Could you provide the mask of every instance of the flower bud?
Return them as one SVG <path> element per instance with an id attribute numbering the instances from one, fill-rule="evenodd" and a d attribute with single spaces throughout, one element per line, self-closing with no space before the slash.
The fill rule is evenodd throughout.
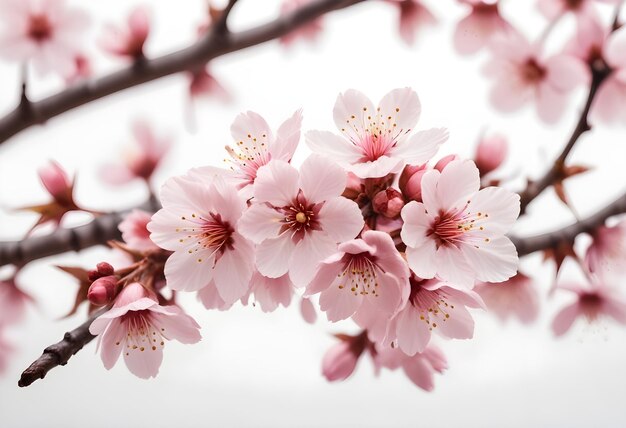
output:
<path id="1" fill-rule="evenodd" d="M 109 263 L 105 262 L 102 262 L 97 264 L 97 270 L 101 277 L 102 276 L 109 276 L 114 274 L 114 268 Z"/>
<path id="2" fill-rule="evenodd" d="M 404 201 L 402 195 L 398 190 L 392 188 L 388 188 L 385 190 L 381 191 L 376 194 L 372 202 L 374 211 L 389 218 L 394 218 L 398 216 L 404 205 Z"/>
<path id="3" fill-rule="evenodd" d="M 446 156 L 442 158 L 435 164 L 434 168 L 441 172 L 442 172 L 445 167 L 451 162 L 458 159 L 458 155 L 452 154 Z"/>
<path id="4" fill-rule="evenodd" d="M 94 281 L 89 288 L 88 293 L 88 300 L 93 304 L 99 306 L 105 305 L 111 302 L 115 296 L 115 293 L 117 285 L 117 278 L 111 275 L 101 277 Z"/>
<path id="5" fill-rule="evenodd" d="M 97 270 L 90 270 L 87 272 L 88 278 L 88 280 L 92 283 L 102 276 Z"/>
<path id="6" fill-rule="evenodd" d="M 482 138 L 477 147 L 475 158 L 475 162 L 482 176 L 498 168 L 506 158 L 508 150 L 507 140 L 502 135 L 494 135 L 490 137 Z"/>
<path id="7" fill-rule="evenodd" d="M 72 186 L 64 169 L 57 163 L 53 161 L 45 166 L 38 169 L 38 174 L 42 183 L 50 195 L 57 201 L 61 203 L 64 203 L 71 199 L 72 191 Z"/>
<path id="8" fill-rule="evenodd" d="M 399 187 L 406 200 L 414 200 L 421 201 L 421 179 L 426 171 L 426 164 L 417 166 L 411 165 L 405 166 L 399 178 Z"/>
<path id="9" fill-rule="evenodd" d="M 356 367 L 359 355 L 354 352 L 350 341 L 344 341 L 342 340 L 327 351 L 323 358 L 322 365 L 322 372 L 325 378 L 329 381 L 335 381 L 344 380 L 350 376 Z"/>

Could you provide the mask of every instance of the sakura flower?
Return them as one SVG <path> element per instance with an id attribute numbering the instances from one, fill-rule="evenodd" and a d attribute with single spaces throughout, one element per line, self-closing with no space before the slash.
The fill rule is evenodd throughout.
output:
<path id="1" fill-rule="evenodd" d="M 191 317 L 183 313 L 178 306 L 163 306 L 159 305 L 155 296 L 138 283 L 132 283 L 124 288 L 117 298 L 112 308 L 92 322 L 89 329 L 92 335 L 98 335 L 98 345 L 104 365 L 107 370 L 113 367 L 123 351 L 126 365 L 131 372 L 137 376 L 145 379 L 156 376 L 163 359 L 163 348 L 166 340 L 176 340 L 185 344 L 197 343 L 200 339 L 199 326 Z"/>
<path id="2" fill-rule="evenodd" d="M 74 58 L 74 67 L 69 74 L 65 74 L 65 79 L 68 85 L 70 85 L 92 76 L 93 71 L 90 59 L 82 53 L 78 53 Z"/>
<path id="3" fill-rule="evenodd" d="M 481 177 L 495 170 L 503 163 L 506 158 L 508 150 L 508 146 L 506 138 L 498 134 L 495 134 L 490 136 L 482 137 L 478 144 L 475 155 L 475 163 L 479 170 Z"/>
<path id="4" fill-rule="evenodd" d="M 576 296 L 576 301 L 565 307 L 557 314 L 553 321 L 552 326 L 555 335 L 560 336 L 566 333 L 571 327 L 577 318 L 585 317 L 589 323 L 594 322 L 601 317 L 607 317 L 612 318 L 622 325 L 626 325 L 626 300 L 623 296 L 618 287 L 606 281 L 606 279 L 594 275 L 591 282 L 580 284 L 560 284 L 559 288 L 573 292 Z"/>
<path id="5" fill-rule="evenodd" d="M 150 20 L 148 11 L 146 7 L 141 6 L 134 9 L 128 17 L 127 24 L 125 28 L 112 25 L 105 26 L 105 33 L 100 42 L 103 49 L 114 55 L 122 57 L 129 57 L 133 59 L 138 59 L 144 56 L 143 48 L 150 31 Z"/>
<path id="6" fill-rule="evenodd" d="M 258 114 L 250 111 L 238 115 L 231 127 L 231 134 L 235 142 L 234 148 L 226 145 L 226 149 L 230 156 L 232 168 L 239 180 L 239 188 L 244 189 L 244 195 L 252 196 L 252 188 L 248 187 L 255 182 L 259 168 L 267 164 L 270 160 L 275 159 L 290 162 L 299 142 L 302 117 L 302 111 L 298 110 L 280 126 L 274 137 L 266 121 Z"/>
<path id="7" fill-rule="evenodd" d="M 401 37 L 407 44 L 412 45 L 415 41 L 418 32 L 422 30 L 426 27 L 434 26 L 437 22 L 436 18 L 428 8 L 419 0 L 386 0 L 390 3 L 398 7 L 399 17 L 399 32 Z"/>
<path id="8" fill-rule="evenodd" d="M 585 264 L 592 273 L 602 272 L 605 274 L 622 274 L 626 272 L 626 220 L 622 219 L 620 222 L 613 226 L 601 226 L 592 233 L 593 240 L 592 244 L 588 247 L 585 257 Z"/>
<path id="9" fill-rule="evenodd" d="M 325 353 L 322 363 L 322 373 L 327 380 L 331 382 L 346 380 L 354 371 L 359 359 L 365 350 L 374 346 L 367 340 L 367 334 L 364 332 L 358 335 L 352 336 L 343 334 L 335 335 L 340 341 L 332 347 Z"/>
<path id="10" fill-rule="evenodd" d="M 424 164 L 437 152 L 438 148 L 448 137 L 447 131 L 441 128 L 421 131 L 409 136 L 419 119 L 421 108 L 417 94 L 410 88 L 394 89 L 384 96 L 376 108 L 366 96 L 355 90 L 349 90 L 338 96 L 333 112 L 335 123 L 345 138 L 326 131 L 308 131 L 305 138 L 311 150 L 329 156 L 360 178 L 368 178 L 383 177 L 390 173 L 399 173 L 406 164 Z"/>
<path id="11" fill-rule="evenodd" d="M 406 355 L 414 355 L 425 351 L 431 339 L 432 333 L 436 332 L 445 338 L 468 339 L 473 338 L 474 322 L 467 308 L 485 308 L 481 297 L 471 290 L 458 290 L 436 280 L 421 280 L 413 275 L 410 280 L 410 295 L 406 305 L 390 322 L 388 335 L 383 342 L 388 343 L 394 342 Z"/>
<path id="12" fill-rule="evenodd" d="M 81 11 L 67 6 L 63 0 L 6 0 L 0 3 L 0 16 L 2 16 L 3 31 L 0 35 L 0 54 L 8 59 L 22 63 L 30 62 L 38 73 L 42 75 L 53 71 L 63 76 L 67 75 L 74 69 L 74 59 L 80 52 L 80 44 L 89 21 L 87 15 Z"/>
<path id="13" fill-rule="evenodd" d="M 100 172 L 103 180 L 113 185 L 120 185 L 125 184 L 135 179 L 141 179 L 148 182 L 163 159 L 172 146 L 172 142 L 169 138 L 165 138 L 157 136 L 146 122 L 142 121 L 133 122 L 132 132 L 137 146 L 129 151 L 124 164 L 109 164 L 104 166 Z"/>
<path id="14" fill-rule="evenodd" d="M 315 277 L 306 289 L 305 296 L 320 293 L 320 309 L 325 312 L 329 320 L 335 322 L 355 315 L 356 319 L 366 323 L 371 312 L 383 312 L 386 317 L 392 316 L 408 298 L 408 267 L 396 249 L 392 239 L 387 233 L 369 230 L 363 232 L 361 238 L 345 242 L 338 246 L 338 252 L 322 262 Z"/>
<path id="15" fill-rule="evenodd" d="M 152 214 L 135 208 L 133 211 L 125 216 L 123 221 L 119 225 L 119 229 L 122 234 L 122 238 L 128 245 L 131 248 L 138 251 L 146 251 L 160 248 L 150 239 L 150 233 L 147 228 L 147 226 L 151 219 Z"/>
<path id="16" fill-rule="evenodd" d="M 516 250 L 510 239 L 503 235 L 512 227 L 519 214 L 520 208 L 519 196 L 504 189 L 496 187 L 488 187 L 480 190 L 480 179 L 478 169 L 472 161 L 452 161 L 441 173 L 436 170 L 428 171 L 422 178 L 421 186 L 423 203 L 411 202 L 404 207 L 401 215 L 404 222 L 401 233 L 402 240 L 407 245 L 406 256 L 411 269 L 420 278 L 438 278 L 453 285 L 471 287 L 475 279 L 491 282 L 501 282 L 516 274 L 518 259 Z"/>
<path id="17" fill-rule="evenodd" d="M 481 296 L 485 303 L 489 312 L 493 313 L 502 321 L 515 317 L 525 324 L 533 322 L 537 317 L 539 313 L 539 296 L 531 278 L 521 273 L 519 273 L 503 283 L 481 283 L 477 284 L 474 290 Z"/>
<path id="18" fill-rule="evenodd" d="M 549 20 L 554 20 L 558 18 L 562 15 L 569 12 L 574 14 L 580 27 L 584 27 L 592 21 L 598 19 L 598 14 L 593 0 L 538 0 L 537 6 L 540 12 Z M 620 0 L 595 0 L 603 3 L 618 4 Z"/>
<path id="19" fill-rule="evenodd" d="M 285 161 L 275 159 L 259 169 L 254 185 L 254 204 L 245 212 L 239 223 L 239 229 L 242 234 L 256 243 L 257 266 L 260 273 L 268 277 L 277 278 L 288 272 L 291 280 L 296 286 L 309 284 L 316 272 L 317 263 L 336 252 L 337 244 L 354 238 L 362 228 L 364 223 L 360 210 L 356 203 L 340 196 L 345 187 L 346 175 L 342 168 L 322 156 L 312 154 L 302 165 L 299 172 Z"/>
<path id="20" fill-rule="evenodd" d="M 21 290 L 17 285 L 15 279 L 15 275 L 10 278 L 5 280 L 0 280 L 0 326 L 16 323 L 22 320 L 26 312 L 27 303 L 32 301 L 32 297 Z"/>
<path id="21" fill-rule="evenodd" d="M 161 197 L 163 208 L 156 213 L 147 227 L 151 234 L 151 239 L 160 247 L 174 252 L 168 259 L 165 266 L 166 283 L 174 290 L 196 291 L 206 287 L 211 288 L 211 294 L 216 290 L 223 302 L 230 305 L 248 293 L 254 266 L 254 246 L 235 229 L 242 213 L 246 208 L 246 200 L 220 176 L 216 175 L 211 179 L 207 178 L 203 181 L 195 180 L 187 176 L 170 178 L 163 187 Z"/>
<path id="22" fill-rule="evenodd" d="M 498 1 L 472 0 L 460 0 L 458 1 L 471 7 L 470 13 L 458 22 L 454 35 L 454 45 L 458 53 L 465 55 L 473 54 L 486 47 L 493 37 L 499 35 L 503 34 L 512 29 L 510 25 L 500 14 Z"/>
<path id="23" fill-rule="evenodd" d="M 201 97 L 214 97 L 220 101 L 227 102 L 231 100 L 231 96 L 229 93 L 215 77 L 213 73 L 209 71 L 207 67 L 204 67 L 189 73 L 189 95 L 192 100 Z"/>
<path id="24" fill-rule="evenodd" d="M 290 45 L 299 39 L 310 41 L 314 41 L 323 30 L 323 21 L 321 18 L 317 18 L 309 23 L 299 27 L 295 30 L 288 33 L 280 38 L 280 42 L 285 45 Z M 281 7 L 281 15 L 285 15 L 291 13 L 300 8 L 306 6 L 311 3 L 311 0 L 283 0 Z"/>
<path id="25" fill-rule="evenodd" d="M 251 280 L 251 286 L 250 293 L 254 295 L 255 302 L 257 302 L 263 312 L 272 312 L 280 305 L 287 307 L 291 303 L 294 287 L 288 276 L 284 275 L 278 278 L 269 278 L 262 275 L 256 271 Z"/>
<path id="26" fill-rule="evenodd" d="M 493 57 L 487 64 L 484 70 L 486 75 L 494 80 L 494 84 L 490 93 L 491 102 L 496 108 L 504 112 L 513 112 L 532 102 L 535 106 L 539 118 L 547 123 L 554 123 L 560 118 L 567 105 L 569 92 L 579 85 L 586 82 L 588 78 L 588 74 L 584 64 L 577 58 L 564 54 L 558 54 L 545 59 L 540 50 L 541 46 L 531 44 L 519 33 L 511 31 L 505 36 L 494 39 L 491 45 Z"/>
<path id="27" fill-rule="evenodd" d="M 424 352 L 410 356 L 402 352 L 400 349 L 377 347 L 374 359 L 375 364 L 378 370 L 383 367 L 392 370 L 402 368 L 407 377 L 417 386 L 423 390 L 430 391 L 434 389 L 434 373 L 441 373 L 448 368 L 447 361 L 442 351 L 437 347 L 431 344 Z"/>

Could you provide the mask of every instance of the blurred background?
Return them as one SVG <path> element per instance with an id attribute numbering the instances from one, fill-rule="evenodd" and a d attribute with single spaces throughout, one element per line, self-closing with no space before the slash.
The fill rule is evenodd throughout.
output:
<path id="1" fill-rule="evenodd" d="M 53 257 L 30 264 L 19 276 L 23 289 L 36 298 L 26 321 L 8 330 L 8 339 L 16 350 L 0 380 L 0 427 L 218 426 L 315 427 L 321 426 L 550 427 L 624 426 L 626 387 L 626 330 L 607 321 L 591 325 L 579 323 L 563 338 L 555 339 L 549 325 L 554 316 L 572 297 L 565 293 L 547 297 L 554 278 L 554 266 L 536 254 L 522 259 L 522 270 L 532 273 L 541 296 L 541 316 L 528 327 L 513 321 L 503 324 L 490 313 L 473 311 L 476 323 L 474 340 L 441 342 L 450 367 L 430 394 L 417 388 L 400 372 L 385 371 L 376 379 L 370 360 L 363 358 L 350 380 L 332 385 L 321 376 L 321 357 L 335 341 L 330 333 L 356 331 L 352 323 L 329 324 L 322 313 L 314 327 L 303 322 L 296 303 L 266 315 L 257 307 L 237 305 L 227 312 L 207 311 L 191 296 L 182 295 L 182 305 L 202 326 L 203 341 L 194 346 L 168 343 L 158 378 L 147 381 L 134 377 L 120 361 L 111 371 L 105 370 L 92 342 L 65 366 L 55 369 L 43 380 L 23 389 L 16 387 L 19 374 L 50 344 L 60 340 L 64 332 L 83 322 L 85 307 L 71 318 L 61 319 L 71 308 L 77 284 L 53 265 L 91 266 L 110 257 L 109 249 L 95 248 L 83 252 Z M 132 140 L 130 126 L 135 119 L 147 119 L 159 134 L 171 135 L 177 143 L 155 178 L 157 189 L 166 178 L 200 165 L 223 166 L 224 145 L 231 143 L 229 125 L 238 113 L 250 109 L 263 115 L 274 129 L 298 108 L 304 108 L 304 129 L 335 130 L 331 112 L 338 93 L 352 87 L 377 100 L 394 87 L 412 86 L 418 93 L 423 107 L 419 128 L 448 127 L 451 136 L 438 156 L 453 153 L 472 158 L 478 138 L 485 131 L 503 133 L 510 141 L 510 156 L 499 172 L 512 190 L 523 190 L 526 177 L 537 177 L 548 168 L 569 137 L 585 99 L 585 88 L 574 93 L 564 118 L 552 127 L 540 123 L 531 107 L 513 115 L 503 115 L 490 107 L 487 97 L 489 83 L 480 71 L 489 55 L 458 57 L 452 46 L 453 27 L 466 12 L 455 1 L 425 1 L 438 18 L 439 25 L 420 34 L 414 46 L 406 46 L 398 35 L 396 10 L 381 2 L 368 2 L 324 17 L 324 33 L 313 43 L 299 42 L 286 48 L 275 41 L 226 56 L 210 63 L 212 72 L 232 95 L 232 102 L 202 101 L 189 105 L 187 76 L 175 75 L 107 97 L 24 131 L 0 147 L 0 241 L 21 239 L 37 217 L 14 209 L 47 200 L 35 170 L 53 158 L 77 177 L 76 200 L 94 210 L 126 209 L 144 201 L 148 193 L 140 182 L 121 188 L 108 186 L 100 181 L 97 170 L 104 162 L 116 160 Z M 571 162 L 592 167 L 592 171 L 567 181 L 567 189 L 573 206 L 583 218 L 625 191 L 626 132 L 623 128 L 599 126 L 583 136 L 571 157 Z M 146 48 L 148 58 L 191 44 L 206 13 L 205 0 L 171 1 L 151 0 L 153 27 Z M 122 23 L 136 2 L 113 0 L 105 2 L 68 1 L 90 12 L 93 23 L 86 47 L 98 75 L 126 65 L 99 52 L 95 42 L 105 22 Z M 513 231 L 520 236 L 548 231 L 576 220 L 550 189 L 539 197 Z M 505 1 L 501 14 L 532 39 L 537 37 L 548 23 L 536 12 L 534 1 Z M 232 29 L 244 29 L 277 16 L 280 2 L 241 0 L 231 16 Z M 11 110 L 19 100 L 19 66 L 4 61 L 0 63 L 0 115 Z M 29 95 L 36 100 L 62 89 L 64 83 L 59 77 L 32 78 Z M 560 47 L 575 31 L 572 17 L 560 20 L 548 46 Z M 90 219 L 81 215 L 66 217 L 64 225 L 78 225 Z M 576 278 L 581 274 L 566 262 L 563 278 Z M 293 162 L 299 163 L 310 153 L 302 143 Z M 585 236 L 576 245 L 585 246 Z"/>

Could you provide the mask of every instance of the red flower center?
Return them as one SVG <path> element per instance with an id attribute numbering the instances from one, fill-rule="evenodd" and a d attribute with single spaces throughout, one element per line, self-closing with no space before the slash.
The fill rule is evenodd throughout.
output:
<path id="1" fill-rule="evenodd" d="M 535 83 L 541 81 L 546 76 L 546 71 L 544 67 L 537 62 L 534 58 L 529 58 L 522 68 L 522 76 L 524 80 L 531 83 Z"/>
<path id="2" fill-rule="evenodd" d="M 53 28 L 49 20 L 46 15 L 40 14 L 36 15 L 31 15 L 29 25 L 28 32 L 28 36 L 36 41 L 40 43 L 52 37 Z"/>
<path id="3" fill-rule="evenodd" d="M 319 212 L 321 208 L 321 204 L 313 204 L 309 203 L 300 190 L 298 195 L 290 205 L 277 209 L 284 214 L 283 225 L 280 231 L 281 234 L 288 230 L 292 233 L 292 239 L 297 240 L 302 239 L 307 231 L 314 230 L 321 230 L 321 226 L 318 219 Z"/>

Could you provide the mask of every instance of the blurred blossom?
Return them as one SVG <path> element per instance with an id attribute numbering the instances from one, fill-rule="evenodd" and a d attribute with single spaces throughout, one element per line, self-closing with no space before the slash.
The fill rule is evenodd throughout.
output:
<path id="1" fill-rule="evenodd" d="M 340 341 L 328 350 L 325 354 L 322 361 L 322 374 L 329 382 L 338 381 L 342 381 L 348 378 L 354 371 L 360 357 L 364 351 L 367 344 L 367 339 L 366 335 L 362 334 L 357 336 L 339 335 Z"/>
<path id="2" fill-rule="evenodd" d="M 280 42 L 286 45 L 291 45 L 295 41 L 300 39 L 303 40 L 314 41 L 323 30 L 323 21 L 320 17 L 298 28 L 290 32 L 280 38 Z M 283 0 L 281 7 L 281 15 L 285 15 L 311 3 L 311 0 Z"/>
<path id="3" fill-rule="evenodd" d="M 125 27 L 117 27 L 113 25 L 109 25 L 105 27 L 105 32 L 100 40 L 100 44 L 104 50 L 114 55 L 122 57 L 128 57 L 132 59 L 138 59 L 144 57 L 144 45 L 149 34 L 150 30 L 150 19 L 148 9 L 144 6 L 139 6 L 134 9 L 128 17 L 127 22 Z"/>
<path id="4" fill-rule="evenodd" d="M 306 298 L 302 298 L 300 302 L 300 311 L 301 315 L 305 322 L 312 324 L 316 323 L 317 318 L 317 314 L 314 306 L 310 299 Z"/>
<path id="5" fill-rule="evenodd" d="M 387 2 L 397 7 L 399 15 L 399 32 L 401 37 L 407 44 L 411 45 L 415 42 L 418 33 L 426 28 L 437 24 L 437 19 L 429 9 L 419 0 L 387 0 Z"/>
<path id="6" fill-rule="evenodd" d="M 417 386 L 426 391 L 432 391 L 434 388 L 434 373 L 441 373 L 448 368 L 447 361 L 442 351 L 437 347 L 431 344 L 421 353 L 410 356 L 396 348 L 388 348 L 376 347 L 376 352 L 374 358 L 375 365 L 377 369 L 384 368 L 395 370 L 402 368 L 407 377 Z"/>
<path id="7" fill-rule="evenodd" d="M 90 59 L 82 53 L 80 53 L 75 56 L 74 61 L 74 69 L 67 75 L 65 77 L 67 84 L 70 85 L 80 81 L 91 77 L 93 73 L 92 65 Z"/>
<path id="8" fill-rule="evenodd" d="M 132 250 L 143 251 L 151 250 L 160 248 L 150 239 L 150 233 L 147 228 L 147 224 L 151 221 L 152 214 L 135 208 L 133 211 L 125 216 L 123 221 L 119 225 L 119 230 L 121 231 L 123 240 L 125 241 Z"/>
<path id="9" fill-rule="evenodd" d="M 508 22 L 499 14 L 499 1 L 471 0 L 459 0 L 460 3 L 467 5 L 472 8 L 470 13 L 466 16 L 457 24 L 454 36 L 454 45 L 458 53 L 465 55 L 473 54 L 487 46 L 491 39 L 495 36 L 503 34 L 513 29 Z"/>
<path id="10" fill-rule="evenodd" d="M 229 102 L 232 98 L 230 94 L 206 67 L 189 73 L 190 80 L 189 81 L 189 94 L 192 99 L 197 99 L 201 97 L 213 97 L 222 102 Z"/>
<path id="11" fill-rule="evenodd" d="M 537 317 L 539 313 L 539 295 L 532 279 L 521 273 L 518 274 L 506 281 L 501 283 L 480 283 L 476 285 L 474 290 L 481 296 L 485 303 L 489 312 L 492 312 L 502 321 L 515 317 L 525 324 L 533 322 Z"/>
<path id="12" fill-rule="evenodd" d="M 475 162 L 482 177 L 498 168 L 506 159 L 508 151 L 508 144 L 507 140 L 504 136 L 497 134 L 489 136 L 483 136 L 480 140 L 477 146 L 475 156 Z"/>
<path id="13" fill-rule="evenodd" d="M 18 287 L 15 280 L 15 275 L 10 278 L 5 280 L 0 280 L 0 327 L 19 322 L 24 318 L 26 311 L 28 302 L 32 302 L 32 297 L 21 290 Z"/>
<path id="14" fill-rule="evenodd" d="M 617 5 L 622 0 L 538 0 L 537 6 L 541 13 L 549 20 L 556 20 L 565 13 L 569 12 L 574 14 L 576 18 L 580 28 L 584 28 L 592 21 L 598 19 L 598 12 L 594 3 L 598 2 Z"/>
<path id="15" fill-rule="evenodd" d="M 626 219 L 621 219 L 619 223 L 613 226 L 599 226 L 592 234 L 593 241 L 587 250 L 585 257 L 585 263 L 591 273 L 603 272 L 606 275 L 621 275 L 626 274 Z"/>
<path id="16" fill-rule="evenodd" d="M 21 62 L 30 62 L 38 73 L 43 75 L 52 71 L 64 76 L 70 75 L 75 68 L 75 57 L 81 52 L 80 45 L 89 23 L 88 16 L 80 10 L 67 6 L 63 0 L 3 0 L 0 4 L 0 18 L 3 27 L 0 36 L 0 55 L 10 60 Z"/>
<path id="17" fill-rule="evenodd" d="M 5 338 L 5 326 L 2 324 L 0 324 L 0 375 L 2 375 L 6 370 L 8 366 L 9 359 L 13 352 L 13 348 Z"/>
<path id="18" fill-rule="evenodd" d="M 489 96 L 494 107 L 504 112 L 513 112 L 530 103 L 534 103 L 539 118 L 547 123 L 553 123 L 559 120 L 567 106 L 570 92 L 578 86 L 588 81 L 588 73 L 584 63 L 574 56 L 563 54 L 558 54 L 545 59 L 541 52 L 541 46 L 531 44 L 519 33 L 509 31 L 506 36 L 495 38 L 490 46 L 492 51 L 492 58 L 486 65 L 484 69 L 485 75 L 494 82 Z"/>

